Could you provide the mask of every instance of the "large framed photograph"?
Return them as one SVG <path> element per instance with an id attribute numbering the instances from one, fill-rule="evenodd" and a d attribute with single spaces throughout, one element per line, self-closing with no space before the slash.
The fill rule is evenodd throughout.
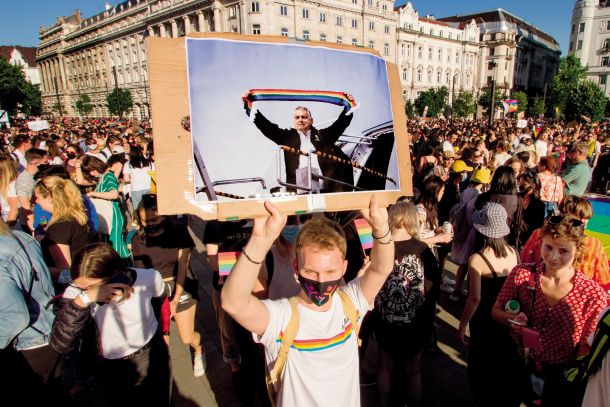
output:
<path id="1" fill-rule="evenodd" d="M 411 195 L 411 177 L 404 110 L 396 68 L 370 50 L 336 44 L 291 42 L 282 37 L 207 35 L 182 39 L 149 38 L 150 74 L 160 211 L 167 213 L 194 213 L 205 218 L 242 218 L 265 214 L 262 201 L 274 200 L 286 213 L 356 209 L 367 205 L 371 191 L 377 191 L 384 203 L 392 203 L 399 195 Z M 186 77 L 179 87 L 169 85 L 170 79 L 179 80 L 183 69 Z M 180 57 L 167 58 L 177 52 L 183 52 L 184 66 Z M 181 68 L 171 70 L 171 60 Z M 180 90 L 185 85 L 188 98 Z M 163 199 L 164 191 L 173 199 Z"/>

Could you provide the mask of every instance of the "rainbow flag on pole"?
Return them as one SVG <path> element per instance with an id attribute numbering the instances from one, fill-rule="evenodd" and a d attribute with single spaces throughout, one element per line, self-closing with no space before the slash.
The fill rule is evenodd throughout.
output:
<path id="1" fill-rule="evenodd" d="M 354 221 L 361 243 L 363 250 L 370 249 L 373 247 L 372 229 L 368 222 L 365 219 L 362 218 L 354 220 Z"/>
<path id="2" fill-rule="evenodd" d="M 228 276 L 235 265 L 238 257 L 238 252 L 220 252 L 218 254 L 218 258 L 219 276 Z"/>
<path id="3" fill-rule="evenodd" d="M 353 109 L 356 105 L 355 101 L 350 100 L 345 92 L 313 90 L 277 89 L 250 89 L 247 97 L 243 98 L 249 116 L 254 102 L 263 101 L 304 101 L 328 103 L 344 107 L 348 111 Z"/>
<path id="4" fill-rule="evenodd" d="M 509 113 L 515 112 L 518 110 L 518 106 L 519 104 L 517 100 L 507 99 L 503 100 L 502 101 L 504 107 L 504 110 L 508 112 Z"/>

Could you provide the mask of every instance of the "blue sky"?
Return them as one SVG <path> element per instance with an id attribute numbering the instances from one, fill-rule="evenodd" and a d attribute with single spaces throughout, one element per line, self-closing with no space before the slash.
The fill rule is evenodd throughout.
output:
<path id="1" fill-rule="evenodd" d="M 420 15 L 432 14 L 438 17 L 502 8 L 522 18 L 556 38 L 561 46 L 562 52 L 567 51 L 571 14 L 574 0 L 501 0 L 472 0 L 468 1 L 452 0 L 421 0 L 412 2 Z M 2 27 L 0 31 L 0 45 L 13 45 L 34 46 L 38 45 L 38 30 L 41 25 L 48 26 L 55 22 L 57 16 L 70 14 L 76 9 L 80 9 L 82 14 L 88 17 L 104 10 L 105 0 L 23 0 L 19 1 L 9 0 L 2 2 Z M 110 0 L 111 5 L 119 3 Z"/>

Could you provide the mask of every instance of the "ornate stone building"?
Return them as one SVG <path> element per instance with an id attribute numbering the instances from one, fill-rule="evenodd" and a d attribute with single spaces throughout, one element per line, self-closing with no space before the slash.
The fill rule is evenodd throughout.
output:
<path id="1" fill-rule="evenodd" d="M 36 48 L 32 47 L 24 47 L 16 45 L 17 46 L 0 46 L 0 56 L 4 56 L 9 63 L 14 65 L 18 65 L 22 67 L 26 80 L 33 84 L 40 84 L 40 76 L 36 60 Z"/>
<path id="2" fill-rule="evenodd" d="M 397 50 L 397 60 L 404 99 L 415 100 L 420 93 L 429 89 L 445 86 L 449 89 L 451 95 L 456 94 L 460 91 L 469 91 L 476 95 L 482 84 L 480 74 L 481 56 L 483 45 L 479 41 L 480 33 L 477 24 L 472 20 L 462 26 L 456 27 L 444 22 L 436 20 L 433 16 L 420 17 L 409 1 L 403 6 L 398 7 Z"/>
<path id="3" fill-rule="evenodd" d="M 470 24 L 473 19 L 480 29 L 480 41 L 484 46 L 479 67 L 480 87 L 487 87 L 494 78 L 497 86 L 507 94 L 512 90 L 523 90 L 530 94 L 543 93 L 546 85 L 550 83 L 558 68 L 561 51 L 558 43 L 553 37 L 520 18 L 502 9 L 498 9 L 479 13 L 442 18 L 438 19 L 454 27 L 461 27 Z"/>
<path id="4" fill-rule="evenodd" d="M 129 0 L 91 17 L 84 18 L 78 10 L 71 16 L 61 17 L 50 27 L 41 27 L 37 59 L 41 71 L 43 111 L 56 111 L 60 103 L 63 115 L 76 116 L 75 104 L 81 95 L 88 95 L 94 108 L 91 116 L 108 116 L 106 104 L 107 96 L 115 86 L 131 91 L 134 106 L 130 116 L 137 118 L 149 116 L 150 108 L 148 84 L 147 54 L 144 40 L 146 36 L 180 37 L 192 32 L 233 32 L 245 34 L 259 34 L 282 35 L 299 39 L 345 43 L 373 48 L 390 61 L 395 62 L 396 32 L 396 17 L 391 0 L 332 0 L 321 2 L 305 0 Z"/>
<path id="5" fill-rule="evenodd" d="M 582 66 L 589 66 L 587 75 L 589 79 L 599 84 L 608 98 L 610 91 L 607 84 L 610 71 L 610 2 L 605 0 L 577 0 L 573 8 L 569 49 L 569 54 L 573 55 L 580 59 Z"/>

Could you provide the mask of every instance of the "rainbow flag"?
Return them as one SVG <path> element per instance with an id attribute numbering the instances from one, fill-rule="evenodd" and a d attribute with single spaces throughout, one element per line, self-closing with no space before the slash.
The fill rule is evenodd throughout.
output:
<path id="1" fill-rule="evenodd" d="M 505 99 L 506 100 L 502 100 L 502 102 L 504 106 L 505 111 L 507 111 L 509 113 L 516 112 L 518 108 L 518 104 L 519 105 L 517 100 Z"/>
<path id="2" fill-rule="evenodd" d="M 372 229 L 368 222 L 365 219 L 362 218 L 354 220 L 354 221 L 361 243 L 363 250 L 370 249 L 373 247 Z"/>
<path id="3" fill-rule="evenodd" d="M 249 116 L 252 108 L 252 103 L 260 101 L 304 101 L 328 103 L 344 107 L 347 110 L 351 110 L 356 106 L 356 102 L 350 100 L 345 92 L 314 90 L 277 89 L 276 89 L 250 89 L 248 96 L 243 98 Z"/>
<path id="4" fill-rule="evenodd" d="M 590 236 L 595 237 L 601 242 L 604 247 L 607 256 L 610 258 L 610 197 L 588 197 L 589 202 L 592 204 L 594 214 L 587 224 L 585 233 Z"/>
<path id="5" fill-rule="evenodd" d="M 238 252 L 220 252 L 218 254 L 219 276 L 228 276 L 236 263 L 237 262 Z"/>

